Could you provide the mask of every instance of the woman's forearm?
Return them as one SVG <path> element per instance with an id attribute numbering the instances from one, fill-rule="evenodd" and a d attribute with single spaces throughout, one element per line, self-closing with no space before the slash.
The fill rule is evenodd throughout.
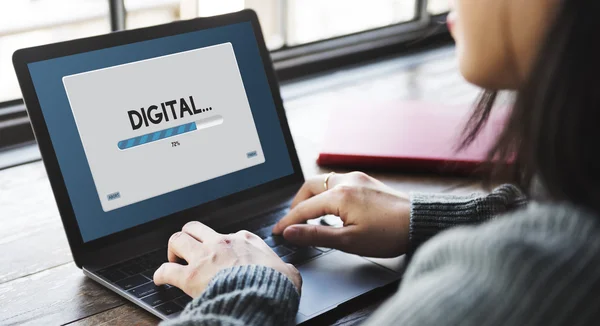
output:
<path id="1" fill-rule="evenodd" d="M 300 297 L 293 283 L 284 275 L 268 267 L 252 265 L 253 266 L 237 266 L 220 271 L 213 279 L 208 287 L 201 296 L 192 301 L 186 308 L 180 316 L 173 320 L 164 323 L 161 325 L 175 326 L 192 325 L 196 326 L 204 325 L 294 325 Z"/>
<path id="2" fill-rule="evenodd" d="M 420 245 L 442 231 L 457 226 L 478 224 L 515 208 L 525 205 L 527 200 L 522 191 L 514 185 L 505 184 L 495 189 L 488 195 L 475 194 L 465 195 L 411 193 L 411 210 L 409 235 L 410 247 L 409 253 L 413 253 Z"/>

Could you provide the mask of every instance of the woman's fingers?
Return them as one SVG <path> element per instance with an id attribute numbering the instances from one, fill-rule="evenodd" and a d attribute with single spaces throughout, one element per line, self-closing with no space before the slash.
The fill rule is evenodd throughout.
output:
<path id="1" fill-rule="evenodd" d="M 183 283 L 186 279 L 186 266 L 174 263 L 163 263 L 155 272 L 153 278 L 155 284 L 160 285 L 169 284 L 177 287 L 181 289 L 185 286 Z"/>
<path id="2" fill-rule="evenodd" d="M 283 231 L 283 235 L 286 240 L 294 244 L 302 246 L 316 246 L 346 250 L 349 244 L 348 235 L 355 226 L 351 226 L 339 228 L 317 225 L 293 225 L 288 227 Z"/>
<path id="3" fill-rule="evenodd" d="M 192 221 L 194 222 L 189 222 L 182 227 L 182 231 L 188 234 L 194 238 L 198 241 L 203 242 L 214 240 L 219 234 L 209 227 L 198 221 Z"/>
<path id="4" fill-rule="evenodd" d="M 169 262 L 177 262 L 178 258 L 190 261 L 194 255 L 198 255 L 203 249 L 200 243 L 194 238 L 188 234 L 184 232 L 177 232 L 170 237 L 168 244 L 168 258 Z"/>
<path id="5" fill-rule="evenodd" d="M 275 225 L 273 229 L 273 234 L 281 234 L 285 228 L 291 225 L 303 223 L 310 219 L 318 218 L 324 215 L 331 214 L 338 215 L 338 202 L 332 192 L 323 192 L 300 203 L 290 210 L 291 211 Z"/>
<path id="6" fill-rule="evenodd" d="M 317 181 L 316 177 L 306 180 L 305 182 L 298 191 L 291 204 L 292 209 L 296 207 L 299 203 L 319 193 L 319 189 L 317 187 Z"/>
<path id="7" fill-rule="evenodd" d="M 324 192 L 326 190 L 324 184 L 327 174 L 319 175 L 320 176 L 313 177 L 307 180 L 300 189 L 293 200 L 291 206 L 292 209 L 296 207 L 300 203 L 314 196 Z M 341 176 L 337 174 L 330 175 L 327 183 L 328 185 L 328 190 L 334 187 Z"/>

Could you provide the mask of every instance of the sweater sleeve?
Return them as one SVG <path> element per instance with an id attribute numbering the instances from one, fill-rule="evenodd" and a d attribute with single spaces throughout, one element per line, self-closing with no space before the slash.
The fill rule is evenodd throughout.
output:
<path id="1" fill-rule="evenodd" d="M 488 195 L 477 194 L 465 195 L 411 193 L 411 208 L 409 232 L 410 254 L 414 253 L 419 246 L 440 232 L 456 226 L 479 224 L 501 214 L 524 205 L 528 201 L 522 191 L 513 185 L 505 184 L 495 189 Z"/>
<path id="2" fill-rule="evenodd" d="M 600 229 L 597 216 L 582 213 L 560 205 L 541 207 L 532 204 L 525 208 L 475 227 L 457 227 L 442 233 L 427 242 L 417 251 L 404 276 L 398 292 L 378 309 L 364 326 L 405 325 L 474 325 L 597 325 L 600 317 L 600 301 L 597 296 L 600 289 L 600 263 L 598 259 L 600 252 Z"/>
<path id="3" fill-rule="evenodd" d="M 187 326 L 214 325 L 227 326 L 258 325 L 294 325 L 299 304 L 300 296 L 292 282 L 283 274 L 268 267 L 253 265 L 249 266 L 238 266 L 223 270 L 217 273 L 201 296 L 189 303 L 181 314 L 175 319 L 162 323 L 163 326 Z"/>

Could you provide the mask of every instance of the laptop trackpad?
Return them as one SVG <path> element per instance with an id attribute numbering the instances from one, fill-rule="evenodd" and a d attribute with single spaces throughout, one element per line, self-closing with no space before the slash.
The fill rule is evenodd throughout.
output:
<path id="1" fill-rule="evenodd" d="M 361 257 L 336 251 L 321 258 L 312 261 L 298 268 L 304 280 L 301 299 L 299 308 L 299 312 L 307 317 L 311 316 L 322 311 L 327 310 L 364 293 L 387 284 L 399 278 L 399 274 L 394 273 Z"/>

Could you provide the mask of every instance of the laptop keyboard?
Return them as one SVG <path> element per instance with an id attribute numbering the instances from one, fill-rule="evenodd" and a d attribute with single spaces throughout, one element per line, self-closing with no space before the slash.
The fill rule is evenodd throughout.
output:
<path id="1" fill-rule="evenodd" d="M 152 282 L 153 275 L 157 268 L 166 261 L 166 248 L 164 248 L 104 269 L 97 273 L 131 295 L 140 299 L 145 303 L 167 316 L 180 312 L 193 299 L 179 289 L 169 285 L 157 286 Z M 278 209 L 250 221 L 248 229 L 262 238 L 284 262 L 298 265 L 331 250 L 326 248 L 306 247 L 299 247 L 287 242 L 280 236 L 271 235 L 272 228 L 277 221 L 287 213 L 288 209 Z"/>
<path id="2" fill-rule="evenodd" d="M 162 263 L 166 262 L 166 249 L 161 249 L 133 259 L 107 268 L 98 272 L 103 277 L 131 295 L 140 299 L 147 304 L 167 316 L 181 311 L 192 298 L 179 289 L 170 285 L 156 286 L 152 280 L 154 272 Z"/>

